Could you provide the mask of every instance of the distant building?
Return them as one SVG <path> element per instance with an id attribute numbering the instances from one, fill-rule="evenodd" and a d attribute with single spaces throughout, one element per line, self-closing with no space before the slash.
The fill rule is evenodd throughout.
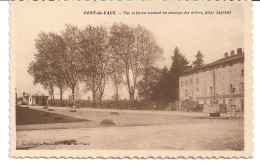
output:
<path id="1" fill-rule="evenodd" d="M 23 96 L 23 100 L 22 104 L 36 106 L 43 106 L 48 105 L 48 97 L 50 97 L 43 94 L 40 95 L 40 94 L 29 95 L 28 92 L 26 95 L 24 91 Z"/>
<path id="2" fill-rule="evenodd" d="M 23 97 L 17 98 L 17 102 L 16 100 L 17 104 L 18 105 L 23 105 Z"/>
<path id="3" fill-rule="evenodd" d="M 179 79 L 179 93 L 180 103 L 184 100 L 190 100 L 195 101 L 200 104 L 227 104 L 228 110 L 230 110 L 230 105 L 235 105 L 237 111 L 244 111 L 244 53 L 242 52 L 242 48 L 238 48 L 235 55 L 235 51 L 231 51 L 229 57 L 228 53 L 225 53 L 224 58 L 221 59 L 209 64 L 205 65 L 200 68 L 188 70 L 182 73 Z"/>

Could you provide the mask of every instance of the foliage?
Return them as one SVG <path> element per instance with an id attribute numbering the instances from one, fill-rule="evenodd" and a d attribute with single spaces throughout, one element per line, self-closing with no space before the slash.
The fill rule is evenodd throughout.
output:
<path id="1" fill-rule="evenodd" d="M 204 64 L 204 60 L 203 59 L 204 55 L 202 54 L 200 50 L 199 50 L 196 55 L 195 54 L 196 59 L 197 60 L 193 61 L 193 68 L 199 68 L 203 66 Z"/>
<path id="2" fill-rule="evenodd" d="M 82 60 L 85 64 L 85 68 L 83 72 L 83 80 L 86 84 L 86 89 L 92 91 L 93 100 L 93 104 L 95 107 L 96 103 L 96 95 L 98 95 L 99 99 L 99 106 L 101 106 L 101 101 L 104 91 L 106 82 L 108 79 L 110 71 L 109 68 L 109 63 L 111 59 L 111 57 L 109 53 L 108 52 L 108 35 L 107 31 L 104 27 L 100 26 L 100 27 L 87 26 L 82 32 L 81 39 L 81 48 L 83 57 L 83 60 Z"/>
<path id="3" fill-rule="evenodd" d="M 161 75 L 158 82 L 156 83 L 152 89 L 151 100 L 152 100 L 158 103 L 158 102 L 163 101 L 167 103 L 171 101 L 171 96 L 172 94 L 170 89 L 169 76 L 169 71 L 167 67 L 164 67 L 161 71 Z"/>
<path id="4" fill-rule="evenodd" d="M 156 58 L 162 54 L 162 51 L 157 44 L 151 32 L 144 28 L 139 25 L 136 27 L 131 27 L 125 24 L 115 24 L 111 27 L 110 34 L 109 45 L 110 43 L 111 52 L 113 56 L 117 61 L 120 66 L 119 67 L 123 70 L 123 74 L 125 75 L 126 82 L 128 89 L 129 97 L 131 102 L 131 106 L 134 110 L 135 106 L 135 99 L 138 79 L 143 76 L 146 77 L 148 72 L 146 72 L 149 68 L 156 60 Z M 146 80 L 146 85 L 148 83 Z"/>
<path id="5" fill-rule="evenodd" d="M 49 90 L 50 95 L 53 95 L 54 87 L 59 88 L 60 92 L 60 99 L 59 103 L 53 97 L 49 104 L 64 106 L 70 103 L 61 99 L 65 88 L 70 88 L 73 102 L 77 94 L 80 97 L 79 85 L 84 83 L 86 93 L 91 91 L 93 100 L 92 102 L 88 101 L 83 102 L 88 106 L 96 107 L 96 99 L 99 99 L 99 109 L 105 106 L 109 108 L 129 108 L 128 104 L 130 101 L 130 108 L 135 109 L 140 108 L 146 104 L 148 110 L 155 107 L 154 103 L 162 107 L 167 106 L 168 102 L 173 102 L 178 99 L 179 90 L 179 77 L 182 72 L 190 68 L 189 62 L 176 46 L 172 57 L 172 62 L 170 70 L 166 67 L 162 69 L 155 67 L 156 62 L 162 58 L 163 50 L 159 47 L 153 34 L 147 29 L 141 26 L 131 26 L 122 23 L 118 24 L 114 23 L 109 31 L 104 26 L 87 26 L 82 30 L 75 26 L 67 25 L 65 29 L 60 35 L 52 33 L 40 33 L 35 42 L 35 46 L 37 50 L 34 61 L 28 66 L 28 73 L 34 77 L 34 84 L 41 84 L 44 88 Z M 114 90 L 113 102 L 102 101 L 105 87 L 110 79 L 113 82 Z M 129 100 L 119 100 L 119 90 L 122 85 L 126 85 L 129 96 Z M 198 51 L 196 65 L 203 63 L 203 55 Z M 137 93 L 141 101 L 137 103 Z M 101 101 L 106 103 L 102 106 Z"/>
<path id="6" fill-rule="evenodd" d="M 45 89 L 49 89 L 50 94 L 52 95 L 54 90 L 53 88 L 54 86 L 60 89 L 60 100 L 62 100 L 62 96 L 63 90 L 64 89 L 66 85 L 63 76 L 63 67 L 62 62 L 64 54 L 65 45 L 62 39 L 59 35 L 52 33 L 44 34 L 46 33 L 39 33 L 38 38 L 35 42 L 35 46 L 38 52 L 34 55 L 36 60 L 32 62 L 29 64 L 28 73 L 34 77 L 34 82 L 33 80 L 34 85 L 38 84 L 38 83 L 42 85 Z"/>
<path id="7" fill-rule="evenodd" d="M 70 25 L 66 25 L 66 29 L 61 34 L 63 40 L 65 45 L 64 52 L 63 61 L 62 63 L 64 72 L 63 75 L 65 82 L 66 80 L 66 85 L 71 89 L 72 95 L 72 101 L 74 100 L 75 92 L 75 88 L 76 86 L 80 81 L 82 77 L 82 70 L 85 64 L 83 62 L 81 53 L 80 48 L 80 37 L 81 33 L 79 29 L 75 26 Z"/>
<path id="8" fill-rule="evenodd" d="M 154 95 L 155 89 L 155 87 L 158 83 L 161 78 L 162 74 L 162 70 L 156 67 L 152 66 L 149 69 L 148 67 L 147 73 L 137 84 L 137 86 L 138 94 L 141 100 L 144 101 L 148 102 L 152 100 L 152 95 Z"/>
<path id="9" fill-rule="evenodd" d="M 176 47 L 173 54 L 172 58 L 172 62 L 171 67 L 169 73 L 169 79 L 168 83 L 171 94 L 169 95 L 172 102 L 179 99 L 179 77 L 184 71 L 192 68 L 189 64 L 189 62 L 185 56 L 181 53 L 178 47 Z"/>
<path id="10" fill-rule="evenodd" d="M 151 88 L 149 89 L 151 93 L 151 100 L 156 103 L 156 106 L 162 106 L 166 107 L 168 103 L 173 102 L 178 99 L 179 91 L 179 77 L 182 72 L 186 70 L 191 68 L 191 66 L 189 66 L 189 61 L 181 54 L 180 49 L 176 47 L 174 51 L 174 53 L 172 57 L 172 64 L 170 70 L 168 70 L 167 66 L 162 69 L 159 77 L 152 74 L 151 73 L 151 77 L 155 77 L 159 79 L 157 82 L 151 84 Z"/>

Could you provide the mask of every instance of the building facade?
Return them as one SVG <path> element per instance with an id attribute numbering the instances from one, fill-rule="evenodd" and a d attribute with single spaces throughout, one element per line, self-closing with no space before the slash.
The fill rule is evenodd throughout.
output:
<path id="1" fill-rule="evenodd" d="M 187 100 L 195 101 L 200 104 L 227 104 L 227 110 L 230 110 L 231 105 L 236 107 L 236 111 L 244 111 L 244 54 L 241 48 L 238 48 L 236 54 L 234 50 L 229 53 L 231 54 L 225 53 L 223 58 L 212 63 L 208 64 L 196 69 L 186 70 L 188 71 L 183 72 L 179 79 L 179 94 L 180 102 Z"/>
<path id="2" fill-rule="evenodd" d="M 28 94 L 23 93 L 23 97 L 22 104 L 26 105 L 37 106 L 44 106 L 48 105 L 48 97 L 50 97 L 45 95 L 41 94 L 43 95 L 38 94 L 30 95 L 27 93 Z"/>

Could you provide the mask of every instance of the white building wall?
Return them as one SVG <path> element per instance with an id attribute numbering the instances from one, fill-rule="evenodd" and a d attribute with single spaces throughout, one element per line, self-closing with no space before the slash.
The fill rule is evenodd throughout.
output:
<path id="1" fill-rule="evenodd" d="M 199 104 L 219 103 L 220 104 L 236 105 L 236 109 L 240 110 L 241 108 L 244 97 L 243 92 L 244 94 L 244 77 L 243 75 L 244 65 L 243 61 L 235 61 L 234 63 L 230 62 L 230 63 L 224 65 L 220 65 L 216 67 L 207 69 L 207 70 L 191 74 L 186 75 L 179 78 L 179 82 L 180 86 L 179 87 L 180 101 L 188 99 L 199 102 Z M 234 93 L 230 91 L 231 84 L 233 89 Z M 215 88 L 214 85 L 214 75 L 215 73 Z M 214 102 L 214 97 L 217 102 Z M 186 85 L 186 81 L 188 82 Z M 214 70 L 214 74 L 213 73 Z"/>

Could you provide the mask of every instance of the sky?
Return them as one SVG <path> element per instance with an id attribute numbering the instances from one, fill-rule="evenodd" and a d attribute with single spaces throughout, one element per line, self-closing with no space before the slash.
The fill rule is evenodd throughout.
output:
<path id="1" fill-rule="evenodd" d="M 224 53 L 239 48 L 244 48 L 244 23 L 243 18 L 244 12 L 241 5 L 234 3 L 231 5 L 224 5 L 213 3 L 201 3 L 197 2 L 188 4 L 182 3 L 169 3 L 162 2 L 157 5 L 148 2 L 144 3 L 129 3 L 129 5 L 124 5 L 124 3 L 113 3 L 113 5 L 107 5 L 107 3 L 100 3 L 96 2 L 88 3 L 80 2 L 71 4 L 59 2 L 54 5 L 50 3 L 39 2 L 39 3 L 27 2 L 29 3 L 21 3 L 11 6 L 14 12 L 11 15 L 13 23 L 11 29 L 13 32 L 14 41 L 13 45 L 15 48 L 14 54 L 15 58 L 16 85 L 18 96 L 22 96 L 22 92 L 33 94 L 38 92 L 42 94 L 49 93 L 43 89 L 41 85 L 33 86 L 33 78 L 27 72 L 28 66 L 34 59 L 34 54 L 37 53 L 35 46 L 35 40 L 40 32 L 53 32 L 59 34 L 65 29 L 65 24 L 69 24 L 77 26 L 81 29 L 88 25 L 95 25 L 93 26 L 103 25 L 109 29 L 112 24 L 121 22 L 133 26 L 140 25 L 145 27 L 152 32 L 158 44 L 164 51 L 163 55 L 164 60 L 157 62 L 157 66 L 161 67 L 165 66 L 170 67 L 171 61 L 171 56 L 175 47 L 178 47 L 188 60 L 193 61 L 198 50 L 204 54 L 204 62 L 209 63 L 224 57 Z M 84 15 L 84 11 L 90 10 L 101 11 L 115 11 L 122 12 L 127 11 L 131 12 L 140 11 L 178 11 L 182 12 L 187 11 L 191 12 L 194 11 L 231 11 L 231 15 L 190 15 L 125 15 L 123 14 L 114 16 Z M 113 94 L 112 87 L 110 83 L 105 89 L 104 99 L 109 99 Z M 128 97 L 126 88 L 122 86 L 120 94 L 123 99 Z M 82 98 L 86 98 L 91 93 L 82 93 Z M 63 96 L 66 99 L 70 90 Z M 55 94 L 58 99 L 58 89 Z"/>

